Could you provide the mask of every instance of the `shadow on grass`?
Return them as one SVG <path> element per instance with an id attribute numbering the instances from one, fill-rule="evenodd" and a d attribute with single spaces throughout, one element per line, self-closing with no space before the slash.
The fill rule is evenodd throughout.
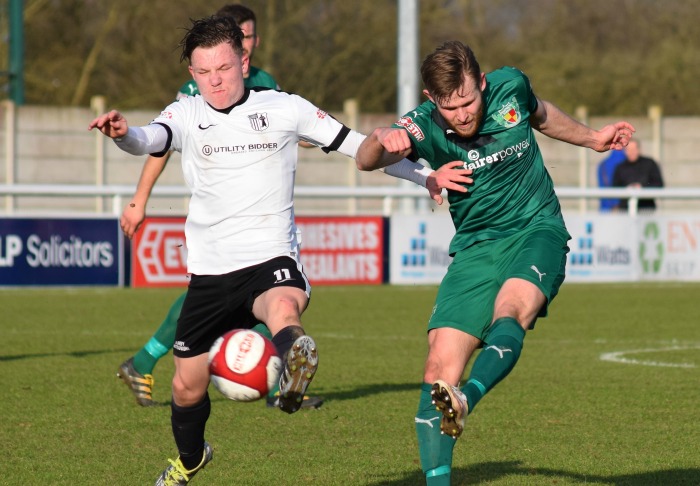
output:
<path id="1" fill-rule="evenodd" d="M 30 359 L 64 356 L 71 357 L 80 358 L 97 355 L 116 353 L 129 353 L 133 354 L 136 350 L 133 348 L 117 349 L 95 350 L 81 351 L 57 352 L 11 355 L 0 355 L 0 362 L 5 362 Z"/>
<path id="2" fill-rule="evenodd" d="M 313 382 L 309 390 L 309 394 L 318 395 L 323 396 L 326 401 L 345 400 L 361 398 L 366 396 L 392 392 L 411 391 L 416 391 L 416 404 L 417 402 L 421 384 L 418 382 L 413 383 L 393 384 L 369 384 L 354 388 L 350 390 L 330 392 L 325 392 L 313 389 Z"/>
<path id="3" fill-rule="evenodd" d="M 582 474 L 561 470 L 523 466 L 518 462 L 491 462 L 476 464 L 467 468 L 457 468 L 452 471 L 452 485 L 456 486 L 480 484 L 495 481 L 505 476 L 520 476 L 524 478 L 538 476 L 548 477 L 554 480 L 570 481 L 572 483 L 599 483 L 617 486 L 657 486 L 662 485 L 685 486 L 695 486 L 700 484 L 700 469 L 672 469 L 651 471 L 632 474 L 609 475 L 611 476 Z M 419 470 L 399 479 L 383 479 L 369 484 L 373 486 L 414 486 L 425 484 L 424 476 Z"/>

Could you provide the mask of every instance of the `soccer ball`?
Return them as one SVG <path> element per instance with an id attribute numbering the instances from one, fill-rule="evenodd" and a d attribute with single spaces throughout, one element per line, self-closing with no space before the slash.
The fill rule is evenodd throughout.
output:
<path id="1" fill-rule="evenodd" d="M 265 396 L 277 383 L 282 367 L 282 360 L 278 357 L 274 344 L 268 339 L 254 331 L 245 329 L 237 329 L 228 332 L 216 340 L 209 351 L 208 359 L 211 381 L 222 394 L 231 400 L 245 402 L 255 401 Z"/>

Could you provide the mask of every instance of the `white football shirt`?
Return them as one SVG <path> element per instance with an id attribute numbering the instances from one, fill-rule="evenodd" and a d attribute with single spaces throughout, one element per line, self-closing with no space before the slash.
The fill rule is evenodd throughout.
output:
<path id="1" fill-rule="evenodd" d="M 184 179 L 192 193 L 185 228 L 188 253 L 188 272 L 200 275 L 224 274 L 281 256 L 289 256 L 298 260 L 298 245 L 294 220 L 293 197 L 298 148 L 297 143 L 302 139 L 318 145 L 326 152 L 334 150 L 354 158 L 358 148 L 365 136 L 349 129 L 325 112 L 299 96 L 273 90 L 246 90 L 243 98 L 228 112 L 218 111 L 207 104 L 201 96 L 187 97 L 171 104 L 152 122 L 167 126 L 172 137 L 165 149 L 180 150 Z"/>

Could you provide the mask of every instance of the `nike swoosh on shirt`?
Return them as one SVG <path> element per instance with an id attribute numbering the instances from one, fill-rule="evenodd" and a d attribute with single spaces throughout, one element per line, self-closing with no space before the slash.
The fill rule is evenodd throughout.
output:
<path id="1" fill-rule="evenodd" d="M 216 126 L 216 124 L 206 125 L 208 126 L 202 126 L 202 124 L 199 124 L 198 127 L 201 130 L 205 130 L 211 127 Z"/>

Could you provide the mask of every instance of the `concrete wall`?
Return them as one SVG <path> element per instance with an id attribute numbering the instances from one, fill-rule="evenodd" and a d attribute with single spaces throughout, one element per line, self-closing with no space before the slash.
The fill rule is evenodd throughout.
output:
<path id="1" fill-rule="evenodd" d="M 144 158 L 131 156 L 121 151 L 98 132 L 89 132 L 86 127 L 97 111 L 90 108 L 31 106 L 14 107 L 10 102 L 3 102 L 0 109 L 0 183 L 28 183 L 136 185 Z M 660 162 L 667 187 L 700 187 L 700 117 L 663 117 L 656 124 L 652 118 L 633 118 L 627 119 L 636 126 L 643 153 L 655 158 Z M 297 185 L 399 185 L 399 181 L 380 173 L 359 173 L 350 159 L 338 154 L 326 154 L 317 149 L 299 149 Z M 597 187 L 596 166 L 606 156 L 537 135 L 548 168 L 557 186 Z M 92 198 L 29 197 L 23 196 L 14 199 L 14 213 L 78 211 L 93 212 L 100 209 L 100 202 Z M 335 214 L 353 212 L 360 214 L 377 214 L 381 209 L 381 200 L 358 200 L 356 206 L 345 200 L 325 200 L 298 199 L 297 214 Z M 333 113 L 340 120 L 367 134 L 376 126 L 387 126 L 396 119 L 392 114 L 360 114 L 349 112 Z M 185 214 L 187 201 L 182 199 L 154 198 L 148 214 Z M 174 154 L 159 181 L 161 185 L 182 185 L 179 154 Z M 700 209 L 700 201 L 663 201 L 659 204 L 663 211 Z M 132 125 L 146 124 L 158 114 L 154 112 L 128 111 L 124 113 Z M 596 129 L 617 119 L 592 117 L 586 121 Z M 563 201 L 564 207 L 578 207 L 578 201 Z M 597 209 L 597 202 L 589 202 L 590 209 Z M 0 212 L 6 212 L 8 207 L 2 206 Z"/>

